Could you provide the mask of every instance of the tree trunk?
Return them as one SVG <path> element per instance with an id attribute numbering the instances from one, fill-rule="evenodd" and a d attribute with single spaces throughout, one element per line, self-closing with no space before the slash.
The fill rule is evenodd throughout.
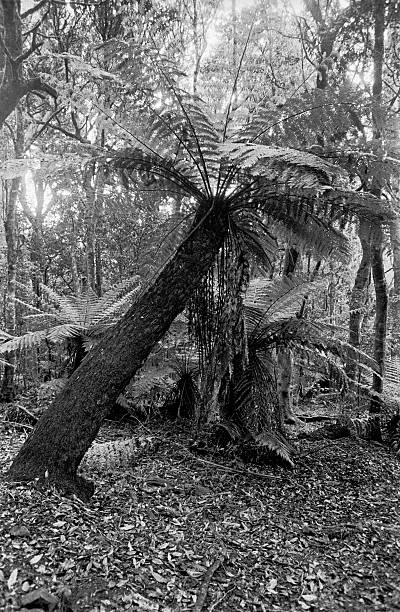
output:
<path id="1" fill-rule="evenodd" d="M 43 221 L 44 206 L 45 200 L 45 186 L 41 177 L 35 175 L 36 212 L 31 222 L 32 226 L 31 251 L 31 258 L 33 270 L 32 275 L 33 291 L 39 298 L 41 294 L 41 283 L 43 283 L 44 257 Z"/>
<path id="2" fill-rule="evenodd" d="M 381 224 L 377 224 L 374 228 L 372 255 L 372 269 L 375 288 L 376 300 L 375 330 L 374 345 L 374 357 L 377 362 L 380 369 L 381 376 L 373 374 L 373 392 L 381 394 L 383 390 L 383 380 L 385 359 L 387 323 L 388 300 L 387 285 L 385 275 L 382 252 L 383 250 L 383 233 Z M 370 414 L 375 415 L 380 413 L 382 401 L 379 397 L 375 396 L 371 399 Z M 374 438 L 381 442 L 380 428 L 378 432 Z"/>
<path id="3" fill-rule="evenodd" d="M 293 353 L 292 349 L 283 346 L 277 347 L 277 381 L 279 404 L 279 424 L 282 429 L 284 423 L 291 424 L 296 423 L 296 416 L 294 415 L 293 390 Z M 300 254 L 298 250 L 293 247 L 286 247 L 282 277 L 285 278 L 293 275 L 300 262 Z"/>
<path id="4" fill-rule="evenodd" d="M 85 238 L 86 256 L 86 280 L 87 284 L 95 292 L 95 255 L 96 233 L 96 218 L 97 216 L 95 211 L 96 207 L 96 177 L 95 162 L 91 163 L 85 171 L 84 186 L 86 198 L 85 201 L 85 212 L 84 216 L 86 236 Z"/>
<path id="5" fill-rule="evenodd" d="M 72 215 L 71 217 L 71 229 L 69 245 L 70 259 L 70 264 L 72 287 L 73 291 L 76 296 L 78 296 L 80 292 L 81 286 L 80 278 L 78 270 L 76 251 L 77 238 L 76 236 L 75 221 Z"/>
<path id="6" fill-rule="evenodd" d="M 1 101 L 0 108 L 0 126 L 4 124 L 5 119 L 15 110 L 21 97 L 24 96 L 22 78 L 22 65 L 14 63 L 11 58 L 16 58 L 22 54 L 22 31 L 21 22 L 19 14 L 19 2 L 8 0 L 0 0 L 0 31 L 2 34 L 2 43 L 0 43 L 0 75 L 1 73 L 0 96 Z"/>
<path id="7" fill-rule="evenodd" d="M 372 267 L 374 280 L 376 300 L 375 332 L 374 343 L 374 356 L 380 369 L 381 376 L 374 375 L 372 390 L 377 394 L 381 394 L 383 390 L 383 380 L 385 360 L 388 301 L 388 299 L 383 259 L 383 242 L 384 238 L 381 223 L 375 222 L 373 229 Z M 372 119 L 375 153 L 378 159 L 382 159 L 382 99 L 384 52 L 385 6 L 385 0 L 375 0 L 374 9 L 374 71 Z M 380 414 L 382 403 L 380 395 L 373 395 L 370 406 L 370 438 L 381 442 Z M 379 174 L 374 176 L 372 190 L 373 194 L 380 198 L 382 190 Z"/>
<path id="8" fill-rule="evenodd" d="M 177 315 L 182 312 L 190 296 L 212 264 L 226 233 L 228 212 L 224 202 L 208 200 L 201 203 L 189 236 L 181 245 L 172 259 L 140 299 L 113 328 L 108 331 L 96 347 L 92 350 L 69 380 L 65 388 L 41 419 L 15 459 L 8 473 L 8 479 L 28 481 L 37 478 L 43 483 L 51 482 L 67 492 L 74 492 L 87 499 L 93 491 L 93 485 L 77 477 L 77 468 L 99 429 L 110 408 L 143 363 L 156 343 L 162 338 Z"/>
<path id="9" fill-rule="evenodd" d="M 362 251 L 362 256 L 357 273 L 350 299 L 349 339 L 350 344 L 360 349 L 361 329 L 365 313 L 365 307 L 368 297 L 368 289 L 371 277 L 371 228 L 369 222 L 361 219 L 359 227 L 359 235 Z M 354 378 L 356 375 L 356 367 L 354 362 L 349 362 L 346 369 L 348 377 Z"/>
<path id="10" fill-rule="evenodd" d="M 19 101 L 28 93 L 32 91 L 43 91 L 49 93 L 51 96 L 56 97 L 56 91 L 50 86 L 42 82 L 40 78 L 36 77 L 27 80 L 23 79 L 22 62 L 19 58 L 22 56 L 23 45 L 22 32 L 22 24 L 20 16 L 20 0 L 0 0 L 0 29 L 2 40 L 0 44 L 0 125 L 1 128 L 5 121 L 14 111 L 18 105 Z"/>
<path id="11" fill-rule="evenodd" d="M 15 297 L 17 270 L 17 261 L 18 257 L 17 246 L 17 230 L 16 209 L 21 180 L 19 176 L 11 180 L 11 188 L 7 198 L 7 203 L 5 225 L 5 232 L 7 248 L 7 282 L 5 306 L 5 322 L 8 333 L 14 335 L 16 326 Z M 15 384 L 14 380 L 15 364 L 15 354 L 6 354 L 6 359 L 9 364 L 5 366 L 3 376 L 0 394 L 1 401 L 10 402 L 14 400 L 15 396 Z M 18 159 L 23 154 L 24 142 L 23 123 L 21 109 L 17 108 L 15 115 L 16 128 L 15 143 L 15 154 Z"/>
<path id="12" fill-rule="evenodd" d="M 290 424 L 294 424 L 296 421 L 293 408 L 293 351 L 287 347 L 281 346 L 277 348 L 277 367 L 278 373 L 277 382 L 280 413 L 279 422 L 281 429 L 285 423 Z"/>
<path id="13" fill-rule="evenodd" d="M 7 247 L 7 283 L 5 305 L 5 319 L 7 332 L 14 335 L 16 323 L 15 302 L 16 275 L 17 267 L 17 250 L 16 219 L 16 205 L 18 197 L 20 177 L 12 179 L 10 192 L 8 194 L 5 227 L 5 231 Z M 6 402 L 10 402 L 14 400 L 15 396 L 14 371 L 15 359 L 15 355 L 7 353 L 5 357 L 9 365 L 5 365 L 0 394 L 0 400 Z"/>

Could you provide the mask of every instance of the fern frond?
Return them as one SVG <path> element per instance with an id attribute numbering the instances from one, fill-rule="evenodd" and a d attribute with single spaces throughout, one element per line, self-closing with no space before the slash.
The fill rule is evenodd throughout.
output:
<path id="1" fill-rule="evenodd" d="M 47 327 L 51 324 L 54 324 L 61 319 L 57 314 L 49 312 L 42 312 L 29 315 L 25 315 L 24 320 L 28 322 L 32 322 L 40 324 L 43 327 Z"/>
<path id="2" fill-rule="evenodd" d="M 286 439 L 282 435 L 277 432 L 264 431 L 254 437 L 257 445 L 265 449 L 282 461 L 293 468 L 294 464 L 291 458 L 291 454 L 293 449 Z"/>
<path id="3" fill-rule="evenodd" d="M 16 297 L 15 302 L 19 304 L 28 310 L 39 315 L 43 315 L 48 313 L 44 313 L 41 309 L 36 307 L 29 303 Z M 25 315 L 24 319 L 25 318 L 26 318 L 33 315 Z M 38 296 L 34 296 L 36 299 L 37 297 Z M 33 297 L 33 295 L 32 294 L 32 299 Z"/>
<path id="4" fill-rule="evenodd" d="M 140 277 L 136 275 L 117 284 L 111 288 L 93 303 L 91 310 L 91 317 L 94 322 L 109 318 L 113 318 L 115 314 L 122 311 L 139 291 L 140 287 Z"/>
<path id="5" fill-rule="evenodd" d="M 305 277 L 297 276 L 293 278 L 287 277 L 275 280 L 270 280 L 263 278 L 256 278 L 251 281 L 248 287 L 244 303 L 246 315 L 251 330 L 263 323 L 262 322 L 270 324 L 283 319 L 288 319 L 295 316 L 299 310 L 305 297 L 316 294 L 326 285 L 326 280 L 322 279 L 315 281 L 308 281 Z"/>
<path id="6" fill-rule="evenodd" d="M 68 320 L 75 323 L 85 328 L 89 328 L 93 324 L 97 324 L 97 317 L 93 315 L 98 312 L 98 306 L 99 298 L 93 289 L 87 288 L 80 294 L 74 298 L 75 302 L 75 315 L 74 320 L 72 317 Z"/>
<path id="7" fill-rule="evenodd" d="M 0 353 L 4 354 L 8 352 L 13 352 L 21 350 L 29 349 L 35 346 L 38 346 L 42 341 L 46 339 L 47 332 L 44 330 L 39 330 L 41 331 L 29 332 L 20 336 L 14 337 L 0 345 Z"/>
<path id="8" fill-rule="evenodd" d="M 86 328 L 83 326 L 72 324 L 65 323 L 61 325 L 55 326 L 48 330 L 45 337 L 49 341 L 55 343 L 59 343 L 69 338 L 78 337 L 82 336 Z"/>
<path id="9" fill-rule="evenodd" d="M 340 168 L 313 154 L 293 149 L 252 144 L 228 143 L 221 144 L 221 151 L 224 162 L 245 171 L 249 171 L 252 176 L 260 176 L 271 181 L 277 181 L 290 187 L 318 188 L 322 185 L 332 185 L 333 180 L 343 173 Z"/>
<path id="10" fill-rule="evenodd" d="M 393 397 L 397 397 L 400 396 L 400 357 L 392 357 L 385 362 L 384 387 L 384 391 L 385 395 L 389 395 Z"/>
<path id="11" fill-rule="evenodd" d="M 56 313 L 61 321 L 68 322 L 73 322 L 80 325 L 80 315 L 79 311 L 76 306 L 77 300 L 76 296 L 69 296 L 61 295 L 54 291 L 46 285 L 42 284 L 41 289 L 42 293 L 48 297 L 50 301 L 57 305 L 59 307 L 59 311 Z"/>
<path id="12" fill-rule="evenodd" d="M 268 101 L 261 101 L 247 125 L 242 128 L 234 138 L 243 142 L 257 142 L 264 143 L 285 142 L 294 147 L 303 146 L 310 146 L 317 142 L 317 137 L 322 133 L 328 133 L 334 135 L 340 133 L 342 138 L 348 131 L 356 129 L 363 134 L 364 128 L 357 114 L 357 109 L 362 108 L 364 101 L 364 94 L 346 83 L 335 90 L 329 87 L 325 90 L 313 89 L 309 92 L 303 92 L 298 96 L 292 96 L 283 104 L 278 106 Z"/>
<path id="13" fill-rule="evenodd" d="M 232 222 L 236 222 L 236 233 L 239 239 L 243 244 L 248 254 L 253 257 L 255 261 L 261 269 L 270 270 L 278 246 L 276 238 L 271 232 L 269 227 L 265 224 L 260 214 L 255 211 L 243 210 L 232 216 Z"/>
<path id="14" fill-rule="evenodd" d="M 373 374 L 379 374 L 379 369 L 375 360 L 366 354 L 351 345 L 332 335 L 333 326 L 298 318 L 279 319 L 274 322 L 266 322 L 264 317 L 262 324 L 254 326 L 254 331 L 249 333 L 249 347 L 258 352 L 268 352 L 275 346 L 283 346 L 295 349 L 298 355 L 307 354 L 310 363 L 304 365 L 309 369 L 317 367 L 325 375 L 329 372 L 340 388 L 362 388 L 367 377 Z M 364 374 L 360 381 L 351 379 L 346 374 L 345 365 L 353 361 Z"/>
<path id="15" fill-rule="evenodd" d="M 245 425 L 249 432 L 257 432 L 261 430 L 272 426 L 271 418 L 273 410 L 270 408 L 277 405 L 277 397 L 275 391 L 275 387 L 274 364 L 268 351 L 260 352 L 255 351 L 249 344 L 249 362 L 247 366 L 239 376 L 236 376 L 233 382 L 233 397 L 234 403 L 232 415 L 234 420 L 238 417 L 239 422 Z"/>
<path id="16" fill-rule="evenodd" d="M 125 439 L 101 443 L 94 443 L 87 452 L 82 462 L 82 467 L 104 470 L 109 470 L 124 467 L 131 465 L 135 454 L 139 446 L 135 438 L 129 438 Z"/>
<path id="17" fill-rule="evenodd" d="M 143 396 L 147 396 L 152 390 L 157 389 L 166 393 L 172 389 L 175 381 L 176 372 L 172 365 L 166 364 L 163 368 L 146 366 L 129 386 L 129 397 L 136 399 Z"/>
<path id="18" fill-rule="evenodd" d="M 202 194 L 198 184 L 198 180 L 194 181 L 191 166 L 181 160 L 180 159 L 178 168 L 172 159 L 165 159 L 148 154 L 138 148 L 116 152 L 112 158 L 108 158 L 105 162 L 118 170 L 122 171 L 123 175 L 135 182 L 135 173 L 145 172 L 154 178 L 156 186 L 160 188 L 166 187 L 179 192 L 190 197 L 200 198 Z"/>
<path id="19" fill-rule="evenodd" d="M 288 190 L 283 186 L 258 179 L 234 192 L 228 197 L 231 211 L 250 210 L 263 214 L 267 224 L 278 225 L 287 236 L 295 236 L 298 243 L 314 249 L 323 257 L 329 255 L 335 250 L 338 257 L 348 258 L 350 251 L 350 246 L 347 237 L 332 225 L 337 218 L 331 219 L 336 212 L 336 208 L 327 194 L 331 192 L 319 194 L 314 190 Z"/>

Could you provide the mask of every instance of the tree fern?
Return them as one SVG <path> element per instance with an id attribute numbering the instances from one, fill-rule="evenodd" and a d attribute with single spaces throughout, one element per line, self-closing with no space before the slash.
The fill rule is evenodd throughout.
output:
<path id="1" fill-rule="evenodd" d="M 46 298 L 47 302 L 44 306 L 51 309 L 50 312 L 39 311 L 36 307 L 32 307 L 26 302 L 19 300 L 20 304 L 25 306 L 30 310 L 34 310 L 36 314 L 26 315 L 25 319 L 28 324 L 33 322 L 37 325 L 43 325 L 44 329 L 39 329 L 7 340 L 0 345 L 0 354 L 19 350 L 28 349 L 38 345 L 44 340 L 56 343 L 62 342 L 69 338 L 79 338 L 83 339 L 88 336 L 96 336 L 115 323 L 132 302 L 137 294 L 140 286 L 138 277 L 133 277 L 114 286 L 100 298 L 90 289 L 85 289 L 79 296 L 70 296 L 60 295 L 47 286 L 42 285 L 42 292 Z"/>
<path id="2" fill-rule="evenodd" d="M 225 241 L 218 253 L 215 269 L 211 269 L 195 296 L 201 306 L 195 322 L 206 348 L 201 359 L 209 372 L 208 379 L 214 383 L 208 390 L 209 396 L 220 397 L 222 387 L 231 378 L 233 395 L 237 395 L 234 409 L 246 414 L 259 416 L 259 423 L 251 425 L 254 436 L 266 429 L 260 422 L 266 395 L 258 390 L 245 361 L 260 354 L 264 361 L 277 343 L 287 340 L 295 345 L 297 335 L 302 337 L 305 324 L 293 318 L 293 308 L 283 289 L 280 299 L 288 317 L 276 315 L 256 324 L 257 307 L 253 312 L 253 330 L 249 329 L 248 341 L 245 337 L 241 300 L 248 276 L 244 262 L 254 255 L 268 265 L 276 247 L 274 237 L 277 225 L 299 244 L 311 248 L 320 256 L 327 256 L 334 252 L 344 258 L 349 257 L 349 244 L 339 225 L 343 218 L 370 215 L 384 218 L 389 210 L 378 198 L 366 197 L 345 189 L 346 177 L 336 166 L 308 152 L 295 149 L 259 145 L 237 138 L 227 141 L 223 126 L 212 125 L 200 101 L 177 88 L 167 77 L 171 95 L 163 109 L 149 109 L 148 134 L 154 133 L 154 140 L 145 142 L 139 133 L 134 148 L 114 153 L 105 162 L 123 173 L 126 179 L 139 182 L 144 172 L 154 188 L 169 189 L 173 193 L 186 196 L 198 206 L 193 222 L 179 248 L 190 241 L 192 235 L 200 225 L 221 210 L 227 209 Z M 313 338 L 322 345 L 320 335 L 315 332 Z M 266 380 L 263 389 L 271 388 L 271 380 Z M 240 261 L 240 273 L 232 263 Z M 234 360 L 241 361 L 235 372 Z M 261 366 L 252 371 L 262 372 Z M 245 410 L 250 404 L 254 410 Z"/>

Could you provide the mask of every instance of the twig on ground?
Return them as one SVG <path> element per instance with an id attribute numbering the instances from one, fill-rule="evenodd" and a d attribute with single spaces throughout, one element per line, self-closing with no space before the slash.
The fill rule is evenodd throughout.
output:
<path id="1" fill-rule="evenodd" d="M 17 427 L 21 427 L 26 428 L 32 430 L 34 429 L 34 427 L 28 424 L 21 423 L 13 421 L 7 420 L 8 421 L 3 421 L 3 424 L 7 424 L 13 425 Z"/>
<path id="2" fill-rule="evenodd" d="M 30 411 L 20 404 L 15 404 L 15 408 L 16 407 L 26 413 L 29 417 L 33 419 L 35 423 L 38 421 L 37 417 L 30 412 Z"/>
<path id="3" fill-rule="evenodd" d="M 254 472 L 246 470 L 242 470 L 225 466 L 222 464 L 207 460 L 197 457 L 191 453 L 192 457 L 199 462 L 204 463 L 221 470 L 229 472 L 238 474 L 249 477 L 253 477 L 263 479 L 279 479 L 282 477 L 268 474 L 263 474 L 259 472 Z"/>
<path id="4" fill-rule="evenodd" d="M 210 583 L 213 576 L 220 566 L 224 558 L 221 554 L 213 563 L 212 563 L 203 576 L 202 583 L 199 590 L 196 598 L 196 602 L 194 607 L 193 612 L 202 612 L 207 596 Z"/>
<path id="5" fill-rule="evenodd" d="M 209 612 L 213 612 L 219 605 L 231 592 L 235 590 L 235 587 L 232 587 L 232 588 L 228 590 L 215 602 L 210 606 L 209 611 Z"/>
<path id="6" fill-rule="evenodd" d="M 329 440 L 322 444 L 318 445 L 318 446 L 308 450 L 307 452 L 303 452 L 298 454 L 297 457 L 300 458 L 306 457 L 312 454 L 329 446 L 338 444 L 339 443 L 344 439 L 342 438 L 338 440 Z"/>
<path id="7" fill-rule="evenodd" d="M 249 477 L 253 477 L 263 479 L 279 479 L 282 477 L 268 474 L 264 474 L 257 472 L 253 472 L 245 470 L 241 470 L 234 468 L 229 467 L 222 464 L 203 459 L 197 456 L 193 453 L 184 445 L 178 442 L 170 441 L 173 445 L 178 447 L 182 449 L 197 461 L 227 472 L 234 473 L 245 476 Z M 165 442 L 165 440 L 160 436 L 156 434 L 155 435 L 143 425 L 143 428 L 149 432 L 152 435 L 157 438 L 161 441 Z"/>

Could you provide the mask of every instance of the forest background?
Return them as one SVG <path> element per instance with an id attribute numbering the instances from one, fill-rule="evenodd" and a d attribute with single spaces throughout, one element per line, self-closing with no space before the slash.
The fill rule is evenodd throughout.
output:
<path id="1" fill-rule="evenodd" d="M 399 182 L 400 4 L 393 0 L 169 0 L 0 1 L 0 166 L 2 217 L 0 225 L 1 433 L 2 441 L 0 607 L 11 611 L 30 608 L 74 610 L 274 610 L 398 609 L 398 510 L 400 269 Z"/>
<path id="2" fill-rule="evenodd" d="M 147 403 L 191 417 L 197 428 L 216 422 L 232 440 L 248 439 L 291 464 L 290 447 L 283 436 L 285 424 L 297 422 L 292 402 L 320 379 L 335 388 L 362 413 L 369 410 L 367 437 L 382 441 L 380 412 L 397 394 L 398 366 L 399 225 L 396 212 L 398 159 L 398 2 L 338 2 L 170 3 L 128 2 L 20 4 L 4 1 L 1 7 L 1 82 L 3 241 L 3 401 L 12 401 L 20 390 L 48 388 L 59 392 L 14 462 L 8 477 L 20 480 L 45 479 L 85 496 L 85 484 L 76 471 L 105 417 L 121 402 L 128 411 Z M 120 397 L 132 380 L 131 396 Z"/>

